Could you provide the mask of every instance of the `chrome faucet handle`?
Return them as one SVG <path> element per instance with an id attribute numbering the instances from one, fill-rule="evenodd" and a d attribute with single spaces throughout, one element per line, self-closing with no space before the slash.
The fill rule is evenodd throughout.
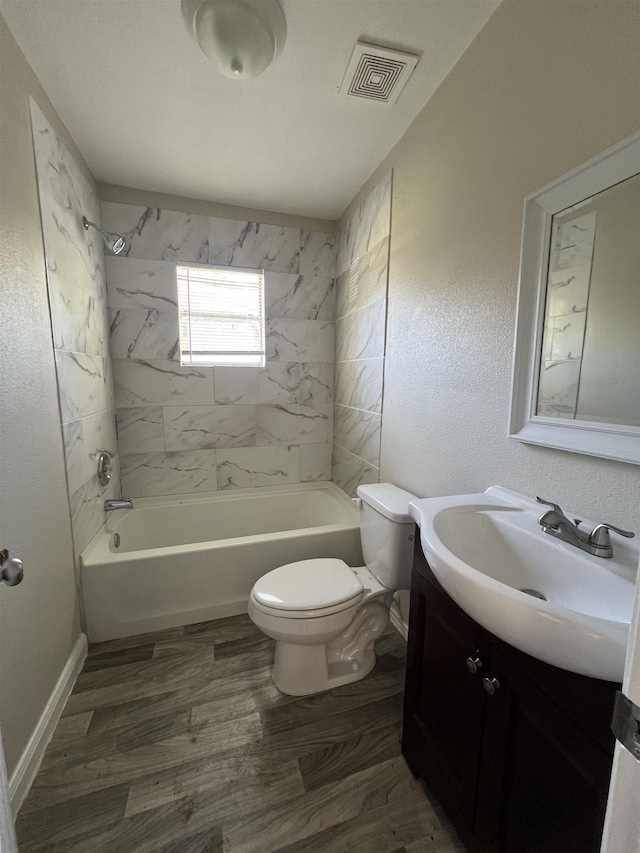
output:
<path id="1" fill-rule="evenodd" d="M 97 464 L 97 474 L 98 480 L 101 486 L 106 486 L 110 481 L 112 476 L 111 469 L 111 458 L 107 452 L 101 452 L 98 457 Z"/>
<path id="2" fill-rule="evenodd" d="M 599 547 L 606 548 L 610 546 L 609 530 L 612 530 L 618 534 L 626 538 L 634 538 L 636 534 L 633 532 L 623 530 L 613 525 L 602 523 L 595 526 L 589 537 L 589 542 L 593 545 Z"/>
<path id="3" fill-rule="evenodd" d="M 563 511 L 559 505 L 553 502 L 551 502 L 538 496 L 537 495 L 536 501 L 541 504 L 546 505 L 552 508 L 556 512 L 561 515 L 565 515 Z"/>

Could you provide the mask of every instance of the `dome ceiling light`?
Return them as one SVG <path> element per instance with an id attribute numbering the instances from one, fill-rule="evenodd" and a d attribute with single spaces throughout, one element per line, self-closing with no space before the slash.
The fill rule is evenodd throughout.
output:
<path id="1" fill-rule="evenodd" d="M 247 80 L 261 75 L 281 53 L 286 39 L 286 21 L 277 0 L 187 0 L 182 1 L 182 14 L 188 27 L 202 51 L 223 75 L 233 80 Z"/>

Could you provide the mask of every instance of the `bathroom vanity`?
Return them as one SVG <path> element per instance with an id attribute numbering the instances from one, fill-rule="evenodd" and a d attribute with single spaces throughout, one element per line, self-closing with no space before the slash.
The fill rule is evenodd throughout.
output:
<path id="1" fill-rule="evenodd" d="M 403 736 L 403 754 L 414 775 L 422 778 L 444 808 L 470 853 L 597 853 L 600 848 L 614 744 L 610 727 L 617 684 L 578 674 L 547 664 L 509 645 L 480 626 L 457 605 L 439 583 L 428 564 L 417 537 L 412 578 Z"/>

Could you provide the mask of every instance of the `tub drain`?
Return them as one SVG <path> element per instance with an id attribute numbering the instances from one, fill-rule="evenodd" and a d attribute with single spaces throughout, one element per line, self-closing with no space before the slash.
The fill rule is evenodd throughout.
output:
<path id="1" fill-rule="evenodd" d="M 528 588 L 524 588 L 520 590 L 520 591 L 526 594 L 530 595 L 544 601 L 548 600 L 543 594 L 536 590 Z"/>

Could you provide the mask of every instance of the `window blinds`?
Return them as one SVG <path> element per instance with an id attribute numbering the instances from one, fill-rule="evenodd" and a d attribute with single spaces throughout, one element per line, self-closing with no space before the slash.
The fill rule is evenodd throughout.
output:
<path id="1" fill-rule="evenodd" d="M 261 270 L 179 265 L 177 272 L 181 353 L 181 364 L 215 364 L 264 365 L 264 278 Z"/>

